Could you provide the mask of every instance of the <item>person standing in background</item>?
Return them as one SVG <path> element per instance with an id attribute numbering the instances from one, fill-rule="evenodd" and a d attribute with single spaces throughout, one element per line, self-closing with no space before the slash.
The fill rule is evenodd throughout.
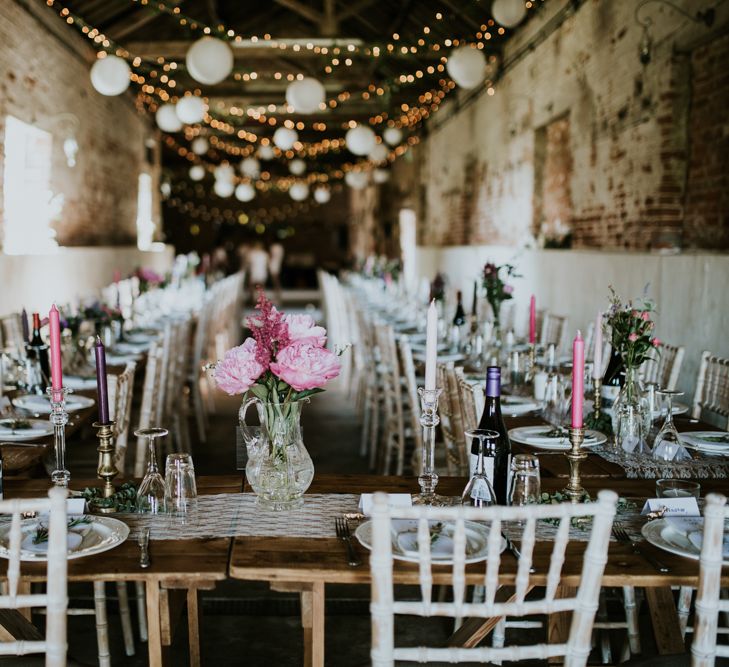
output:
<path id="1" fill-rule="evenodd" d="M 268 267 L 274 291 L 274 298 L 278 305 L 281 306 L 281 284 L 280 277 L 284 256 L 284 248 L 280 243 L 276 242 L 270 246 L 269 253 L 269 260 Z"/>
<path id="2" fill-rule="evenodd" d="M 247 252 L 245 260 L 246 273 L 246 277 L 251 294 L 252 302 L 256 302 L 258 288 L 265 289 L 268 276 L 268 271 L 269 257 L 261 242 L 256 242 L 251 249 Z"/>

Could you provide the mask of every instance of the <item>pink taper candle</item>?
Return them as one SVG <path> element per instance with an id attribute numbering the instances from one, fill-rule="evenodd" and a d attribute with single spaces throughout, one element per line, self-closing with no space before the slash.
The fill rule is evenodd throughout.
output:
<path id="1" fill-rule="evenodd" d="M 572 388 L 572 428 L 582 428 L 583 424 L 584 379 L 585 350 L 584 345 L 584 341 L 579 330 L 573 342 L 573 365 Z"/>
<path id="2" fill-rule="evenodd" d="M 434 299 L 432 300 L 427 313 L 426 340 L 425 380 L 425 390 L 436 390 L 436 385 L 437 344 L 438 338 L 438 315 Z"/>
<path id="3" fill-rule="evenodd" d="M 63 382 L 62 373 L 61 350 L 60 315 L 55 303 L 49 313 L 49 331 L 51 372 L 52 390 L 61 390 Z"/>
<path id="4" fill-rule="evenodd" d="M 602 312 L 598 312 L 596 318 L 594 338 L 594 349 L 593 370 L 592 375 L 593 379 L 601 379 L 603 374 L 602 365 L 602 352 L 603 344 L 602 321 Z"/>
<path id="5" fill-rule="evenodd" d="M 530 299 L 529 316 L 529 342 L 532 346 L 536 341 L 536 318 L 535 297 L 533 294 Z"/>

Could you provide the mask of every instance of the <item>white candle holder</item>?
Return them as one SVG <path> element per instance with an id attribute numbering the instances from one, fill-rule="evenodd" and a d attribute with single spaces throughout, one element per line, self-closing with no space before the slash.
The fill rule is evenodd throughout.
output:
<path id="1" fill-rule="evenodd" d="M 54 435 L 54 447 L 56 463 L 55 468 L 51 474 L 51 479 L 54 485 L 61 487 L 68 488 L 70 480 L 70 472 L 66 469 L 65 456 L 65 427 L 68 422 L 69 417 L 65 407 L 66 395 L 72 391 L 67 388 L 54 389 L 50 387 L 46 390 L 49 396 L 52 410 L 50 416 L 50 420 L 53 425 Z"/>
<path id="2" fill-rule="evenodd" d="M 418 480 L 422 492 L 413 500 L 416 504 L 441 506 L 450 504 L 449 499 L 439 496 L 435 492 L 439 479 L 435 466 L 435 442 L 436 428 L 440 421 L 438 414 L 438 400 L 442 390 L 438 388 L 434 389 L 418 388 L 421 402 L 421 411 L 420 422 L 423 428 L 421 466 L 421 473 Z"/>

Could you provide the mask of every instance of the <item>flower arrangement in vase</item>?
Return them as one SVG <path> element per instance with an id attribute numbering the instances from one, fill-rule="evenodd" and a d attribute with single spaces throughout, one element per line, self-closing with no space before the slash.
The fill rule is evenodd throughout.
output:
<path id="1" fill-rule="evenodd" d="M 302 496 L 312 481 L 314 469 L 311 459 L 303 444 L 300 425 L 301 406 L 312 395 L 323 391 L 326 384 L 339 375 L 341 365 L 338 355 L 326 348 L 326 330 L 317 324 L 309 314 L 285 315 L 277 310 L 261 290 L 257 305 L 257 313 L 249 318 L 247 323 L 252 335 L 241 345 L 227 351 L 223 359 L 214 365 L 214 376 L 217 386 L 230 395 L 243 395 L 244 399 L 239 414 L 240 426 L 250 432 L 244 421 L 248 407 L 256 403 L 261 426 L 259 435 L 246 438 L 249 457 L 246 469 L 247 478 L 258 496 L 259 503 L 271 509 L 286 509 L 300 504 Z"/>
<path id="2" fill-rule="evenodd" d="M 494 325 L 498 330 L 500 323 L 500 312 L 502 303 L 513 298 L 513 286 L 506 279 L 520 277 L 516 272 L 516 267 L 511 264 L 497 265 L 491 262 L 485 264 L 482 274 L 482 285 L 486 292 L 486 298 L 492 309 L 494 321 Z"/>

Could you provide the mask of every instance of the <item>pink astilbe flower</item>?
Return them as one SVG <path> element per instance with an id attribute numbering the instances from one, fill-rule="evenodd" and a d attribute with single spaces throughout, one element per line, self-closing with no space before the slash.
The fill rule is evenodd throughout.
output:
<path id="1" fill-rule="evenodd" d="M 631 333 L 630 335 L 629 333 L 628 340 L 632 342 L 633 342 L 637 341 L 638 337 L 639 336 L 635 333 Z"/>
<path id="2" fill-rule="evenodd" d="M 651 344 L 655 347 L 656 347 L 660 346 L 662 342 L 659 338 L 655 337 L 651 339 Z"/>
<path id="3" fill-rule="evenodd" d="M 339 376 L 341 365 L 338 356 L 331 351 L 309 342 L 296 342 L 278 351 L 276 359 L 270 366 L 271 372 L 280 379 L 287 383 L 297 391 L 321 388 L 330 380 Z"/>
<path id="4" fill-rule="evenodd" d="M 267 299 L 264 292 L 260 289 L 257 305 L 258 314 L 248 318 L 247 324 L 256 343 L 256 360 L 266 369 L 278 351 L 286 347 L 290 342 L 287 324 L 284 320 L 284 315 L 276 310 L 271 301 Z"/>
<path id="5" fill-rule="evenodd" d="M 285 315 L 284 320 L 287 326 L 290 343 L 301 342 L 308 342 L 319 346 L 324 347 L 326 343 L 326 328 L 317 326 L 313 317 L 307 314 Z"/>
<path id="6" fill-rule="evenodd" d="M 258 359 L 258 346 L 255 340 L 251 338 L 247 338 L 242 345 L 228 350 L 221 361 L 216 364 L 214 372 L 214 378 L 218 387 L 230 395 L 236 395 L 245 393 L 267 369 L 267 364 L 262 364 Z"/>

